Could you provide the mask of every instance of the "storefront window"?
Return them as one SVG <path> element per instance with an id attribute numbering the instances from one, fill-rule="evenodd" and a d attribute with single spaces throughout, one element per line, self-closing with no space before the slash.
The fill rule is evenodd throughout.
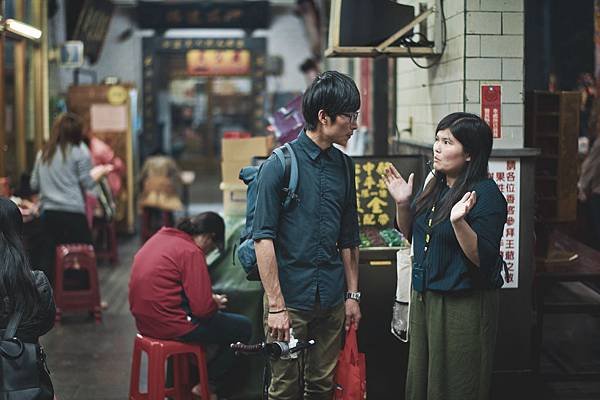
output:
<path id="1" fill-rule="evenodd" d="M 230 131 L 245 132 L 252 132 L 253 115 L 252 81 L 249 75 L 229 76 L 216 74 L 212 76 L 193 76 L 183 54 L 171 54 L 161 59 L 162 68 L 159 98 L 159 119 L 163 126 L 163 143 L 167 152 L 180 162 L 187 166 L 190 162 L 213 164 L 220 159 L 220 145 L 224 132 Z"/>
<path id="2" fill-rule="evenodd" d="M 15 4 L 17 0 L 5 0 L 3 1 L 4 5 L 4 12 L 3 17 L 6 19 L 11 18 L 15 18 L 16 13 L 15 8 Z"/>
<path id="3" fill-rule="evenodd" d="M 22 21 L 35 26 L 36 25 L 36 21 L 34 19 L 34 13 L 35 7 L 34 3 L 36 3 L 40 0 L 20 0 L 24 2 L 24 10 L 25 14 Z"/>
<path id="4" fill-rule="evenodd" d="M 3 145 L 2 169 L 3 175 L 8 177 L 12 183 L 13 188 L 17 188 L 21 174 L 31 170 L 35 159 L 36 145 L 36 122 L 40 115 L 36 112 L 39 84 L 39 62 L 34 62 L 39 56 L 40 44 L 12 32 L 2 34 L 4 74 L 0 79 L 4 81 L 4 104 L 0 106 L 4 112 L 4 130 L 2 139 Z M 3 2 L 2 17 L 5 19 L 12 18 L 34 26 L 39 25 L 39 21 L 40 9 L 40 3 L 36 0 L 8 0 Z"/>

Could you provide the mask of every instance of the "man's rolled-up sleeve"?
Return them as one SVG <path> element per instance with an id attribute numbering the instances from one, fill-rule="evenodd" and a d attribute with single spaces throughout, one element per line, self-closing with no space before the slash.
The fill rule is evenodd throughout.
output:
<path id="1" fill-rule="evenodd" d="M 354 180 L 348 183 L 350 184 L 350 197 L 347 201 L 342 217 L 339 237 L 338 240 L 338 245 L 339 249 L 358 247 L 360 243 L 357 207 L 357 202 L 356 189 L 354 184 Z M 351 171 L 354 171 L 354 162 L 351 162 Z"/>
<path id="2" fill-rule="evenodd" d="M 261 166 L 259 173 L 257 193 L 256 206 L 253 223 L 252 236 L 252 240 L 269 239 L 274 239 L 276 238 L 281 208 L 281 195 L 283 175 L 284 171 L 282 165 L 274 154 Z"/>

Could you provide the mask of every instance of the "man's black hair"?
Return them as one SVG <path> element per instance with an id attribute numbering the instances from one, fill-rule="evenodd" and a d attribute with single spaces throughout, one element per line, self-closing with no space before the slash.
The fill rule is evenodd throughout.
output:
<path id="1" fill-rule="evenodd" d="M 188 234 L 193 237 L 199 235 L 207 233 L 216 235 L 214 237 L 215 244 L 221 253 L 224 249 L 225 233 L 225 226 L 223 218 L 219 214 L 212 212 L 204 212 L 197 215 L 183 218 L 177 223 L 176 228 Z"/>
<path id="2" fill-rule="evenodd" d="M 335 119 L 339 114 L 356 112 L 360 107 L 360 93 L 354 81 L 347 75 L 334 71 L 327 71 L 318 75 L 303 95 L 302 104 L 302 110 L 304 118 L 306 122 L 306 129 L 311 131 L 316 129 L 318 124 L 318 112 L 322 109 L 330 118 Z"/>

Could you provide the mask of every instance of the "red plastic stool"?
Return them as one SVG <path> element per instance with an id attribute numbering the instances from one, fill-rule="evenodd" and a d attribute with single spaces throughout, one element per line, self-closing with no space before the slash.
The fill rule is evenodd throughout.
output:
<path id="1" fill-rule="evenodd" d="M 148 240 L 159 228 L 152 226 L 152 210 L 158 210 L 161 214 L 161 226 L 172 227 L 174 224 L 172 211 L 162 210 L 155 208 L 144 207 L 142 210 L 141 233 L 141 237 L 142 243 Z"/>
<path id="2" fill-rule="evenodd" d="M 164 400 L 165 396 L 172 397 L 178 400 L 185 400 L 192 399 L 191 391 L 193 386 L 190 382 L 189 371 L 189 355 L 195 356 L 198 364 L 199 378 L 201 386 L 201 392 L 202 400 L 209 399 L 208 376 L 204 346 L 197 344 L 192 344 L 175 341 L 156 339 L 137 334 L 135 338 L 130 383 L 129 400 Z M 141 356 L 142 350 L 148 354 L 148 393 L 141 393 L 139 388 Z M 165 363 L 169 357 L 173 357 L 173 369 L 174 385 L 170 388 L 165 388 Z"/>
<path id="3" fill-rule="evenodd" d="M 112 266 L 118 262 L 118 247 L 116 231 L 116 224 L 114 220 L 108 221 L 102 218 L 94 218 L 92 229 L 94 240 L 94 246 L 97 259 L 105 259 L 109 261 Z"/>
<path id="4" fill-rule="evenodd" d="M 63 311 L 82 310 L 88 310 L 93 314 L 97 323 L 101 322 L 101 313 L 100 296 L 96 263 L 96 259 L 93 247 L 87 244 L 65 244 L 56 246 L 56 264 L 54 298 L 56 305 L 56 314 L 55 321 L 60 323 Z M 65 288 L 64 272 L 68 270 L 73 270 L 86 271 L 88 276 L 88 288 L 71 290 Z"/>

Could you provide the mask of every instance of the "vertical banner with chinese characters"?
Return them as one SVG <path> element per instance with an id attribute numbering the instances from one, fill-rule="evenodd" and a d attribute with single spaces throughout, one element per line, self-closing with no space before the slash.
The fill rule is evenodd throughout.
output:
<path id="1" fill-rule="evenodd" d="M 489 162 L 489 170 L 490 178 L 494 179 L 507 202 L 507 221 L 504 228 L 504 233 L 500 247 L 501 255 L 507 264 L 509 275 L 507 278 L 503 269 L 502 273 L 505 283 L 503 288 L 517 288 L 519 276 L 519 223 L 520 201 L 520 161 L 516 159 L 496 159 Z"/>
<path id="2" fill-rule="evenodd" d="M 481 86 L 481 118 L 492 128 L 493 138 L 497 139 L 501 138 L 501 85 L 497 84 L 485 84 Z"/>
<path id="3" fill-rule="evenodd" d="M 365 227 L 372 227 L 383 228 L 388 227 L 395 211 L 395 202 L 387 200 L 389 195 L 384 181 L 382 177 L 388 161 L 358 160 L 355 164 L 355 174 L 357 193 L 357 207 L 361 225 Z M 390 204 L 392 209 L 390 214 Z"/>
<path id="4" fill-rule="evenodd" d="M 395 209 L 395 203 L 389 194 L 382 176 L 387 166 L 392 163 L 403 177 L 407 178 L 411 172 L 415 174 L 414 182 L 416 186 L 422 185 L 422 180 L 425 173 L 425 157 L 418 155 L 399 155 L 395 156 L 362 156 L 352 157 L 355 164 L 355 182 L 361 244 L 361 249 L 400 248 L 409 245 L 401 233 L 394 228 Z"/>

